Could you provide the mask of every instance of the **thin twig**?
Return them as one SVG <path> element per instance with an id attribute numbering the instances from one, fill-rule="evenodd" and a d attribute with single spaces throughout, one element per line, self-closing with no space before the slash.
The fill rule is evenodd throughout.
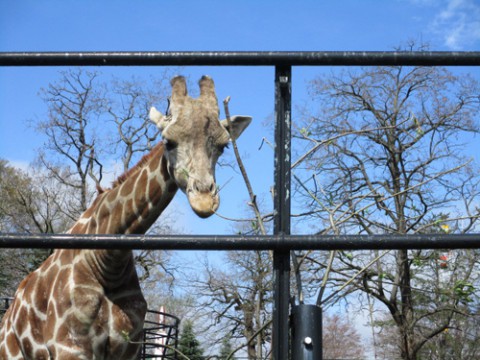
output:
<path id="1" fill-rule="evenodd" d="M 252 223 L 253 221 L 257 221 L 257 218 L 231 218 L 223 215 L 215 211 L 215 215 L 216 215 L 222 219 L 229 221 L 236 222 L 247 222 Z M 265 222 L 269 222 L 274 217 L 274 213 L 270 213 L 262 216 L 262 221 Z"/>
<path id="2" fill-rule="evenodd" d="M 336 254 L 335 250 L 330 251 L 329 261 L 326 268 L 320 288 L 319 294 L 317 298 L 317 305 L 320 306 L 322 301 L 323 296 L 325 291 L 328 279 L 332 269 L 334 259 Z M 316 201 L 323 209 L 329 213 L 330 222 L 334 231 L 338 236 L 338 229 L 336 228 L 334 220 L 332 216 L 332 212 L 325 206 L 322 203 L 305 185 L 294 173 L 293 176 L 304 190 L 308 193 L 310 197 Z"/>
<path id="3" fill-rule="evenodd" d="M 327 282 L 333 266 L 333 262 L 335 258 L 336 254 L 336 250 L 331 250 L 333 251 L 330 251 L 329 259 L 323 278 L 320 288 L 320 290 L 319 294 L 317 298 L 317 306 L 321 306 L 324 293 L 326 289 Z"/>
<path id="4" fill-rule="evenodd" d="M 368 129 L 359 130 L 345 131 L 339 134 L 325 140 L 319 141 L 303 136 L 303 138 L 313 142 L 316 144 L 298 159 L 295 161 L 291 167 L 293 169 L 297 166 L 310 155 L 316 151 L 320 147 L 326 144 L 328 144 L 343 137 L 351 135 L 357 135 L 365 133 L 369 133 L 373 131 L 392 129 L 396 128 L 398 125 L 396 126 L 390 126 L 380 127 Z"/>
<path id="5" fill-rule="evenodd" d="M 249 194 L 250 200 L 250 204 L 252 207 L 256 216 L 256 219 L 262 235 L 266 235 L 266 231 L 265 229 L 263 220 L 256 201 L 256 196 L 253 190 L 242 160 L 241 159 L 235 138 L 231 136 L 231 140 L 234 151 L 235 156 L 246 186 Z M 223 102 L 224 106 L 224 110 L 229 127 L 232 128 L 232 126 L 228 104 L 230 100 L 229 95 Z"/>

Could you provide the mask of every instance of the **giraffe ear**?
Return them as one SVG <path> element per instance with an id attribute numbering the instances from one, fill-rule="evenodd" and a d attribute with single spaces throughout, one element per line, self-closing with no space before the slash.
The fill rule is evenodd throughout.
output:
<path id="1" fill-rule="evenodd" d="M 150 120 L 156 124 L 159 129 L 163 130 L 166 126 L 168 123 L 168 121 L 166 117 L 158 111 L 155 107 L 151 107 L 149 114 L 149 116 Z"/>
<path id="2" fill-rule="evenodd" d="M 228 122 L 226 119 L 221 121 L 222 126 L 229 132 L 231 138 L 236 140 L 248 126 L 252 120 L 252 117 L 248 116 L 247 116 L 235 115 L 237 116 L 232 116 L 231 119 L 230 123 L 231 127 L 230 127 Z"/>

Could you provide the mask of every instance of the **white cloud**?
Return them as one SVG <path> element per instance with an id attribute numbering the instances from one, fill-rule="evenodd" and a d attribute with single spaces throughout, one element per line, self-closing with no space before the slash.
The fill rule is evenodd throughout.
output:
<path id="1" fill-rule="evenodd" d="M 447 47 L 453 50 L 461 50 L 467 47 L 473 46 L 475 43 L 480 42 L 480 3 L 475 0 L 447 0 L 444 7 L 434 18 L 432 22 L 432 31 L 442 38 L 443 44 Z"/>

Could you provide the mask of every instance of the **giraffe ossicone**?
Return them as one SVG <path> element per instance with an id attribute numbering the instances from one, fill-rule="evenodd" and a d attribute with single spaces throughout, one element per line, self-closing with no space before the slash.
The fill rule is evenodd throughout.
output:
<path id="1" fill-rule="evenodd" d="M 140 288 L 132 251 L 111 249 L 91 250 L 58 249 L 36 270 L 30 274 L 21 282 L 11 305 L 2 320 L 0 331 L 0 360 L 36 360 L 47 359 L 62 360 L 98 359 L 106 360 L 136 360 L 141 345 L 143 324 L 146 311 L 146 303 Z M 91 205 L 81 216 L 68 232 L 74 234 L 116 234 L 145 233 L 171 201 L 178 188 L 185 193 L 194 212 L 201 217 L 211 216 L 219 207 L 219 197 L 215 180 L 215 166 L 219 157 L 232 137 L 237 138 L 251 122 L 251 116 L 233 116 L 230 123 L 220 121 L 218 104 L 212 79 L 205 76 L 199 80 L 200 95 L 197 99 L 189 98 L 185 79 L 179 75 L 171 80 L 172 92 L 169 114 L 163 115 L 154 108 L 150 109 L 150 117 L 161 130 L 163 141 L 158 144 L 131 169 L 117 179 L 110 188 L 99 193 Z"/>

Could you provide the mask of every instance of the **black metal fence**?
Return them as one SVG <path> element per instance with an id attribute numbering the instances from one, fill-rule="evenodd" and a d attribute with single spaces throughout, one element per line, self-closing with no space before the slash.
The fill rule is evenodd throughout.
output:
<path id="1" fill-rule="evenodd" d="M 169 360 L 178 359 L 177 352 L 179 328 L 180 321 L 178 317 L 164 312 L 148 310 L 143 331 L 143 344 L 140 359 L 158 359 Z"/>
<path id="2" fill-rule="evenodd" d="M 270 237 L 216 236 L 201 237 L 189 236 L 100 236 L 58 235 L 26 236 L 10 234 L 0 234 L 0 247 L 20 247 L 39 248 L 44 247 L 97 248 L 114 247 L 136 249 L 195 249 L 226 250 L 269 249 L 274 250 L 274 305 L 272 343 L 273 359 L 278 360 L 289 359 L 289 308 L 290 250 L 297 249 L 329 250 L 334 249 L 380 249 L 480 248 L 480 234 L 468 235 L 449 235 L 327 236 L 290 236 L 291 132 L 291 66 L 434 66 L 480 66 L 480 52 L 396 52 L 67 52 L 45 52 L 41 53 L 25 52 L 0 53 L 0 66 L 172 66 L 176 65 L 253 66 L 275 66 L 275 148 L 274 235 Z"/>

